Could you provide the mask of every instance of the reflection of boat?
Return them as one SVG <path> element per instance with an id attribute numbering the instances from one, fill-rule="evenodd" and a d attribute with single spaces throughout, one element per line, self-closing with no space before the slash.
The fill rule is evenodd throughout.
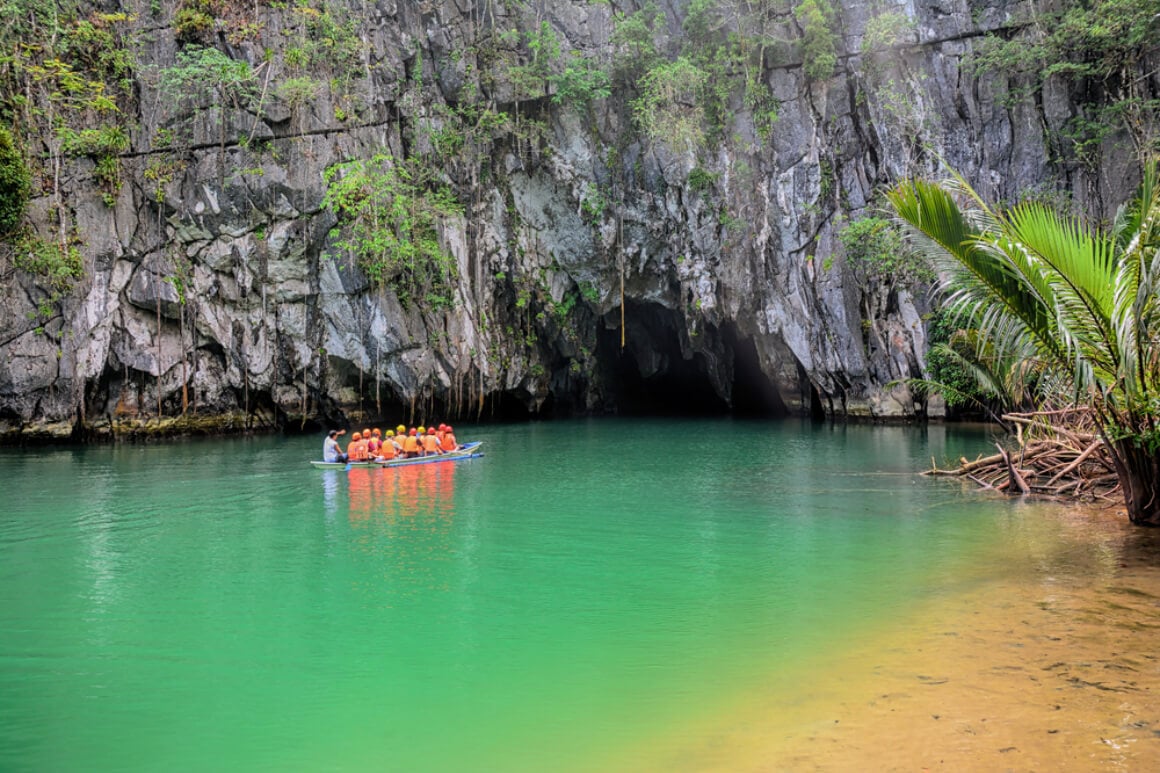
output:
<path id="1" fill-rule="evenodd" d="M 339 462 L 310 461 L 314 467 L 324 469 L 371 468 L 381 467 L 386 468 L 457 461 L 481 457 L 482 453 L 478 451 L 482 441 L 474 441 L 462 445 L 455 451 L 439 455 L 402 459 L 397 458 L 389 461 L 361 461 L 345 463 Z"/>

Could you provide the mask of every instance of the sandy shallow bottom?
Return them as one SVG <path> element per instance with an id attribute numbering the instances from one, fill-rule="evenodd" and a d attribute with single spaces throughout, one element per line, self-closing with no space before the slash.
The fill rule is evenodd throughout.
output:
<path id="1" fill-rule="evenodd" d="M 1012 540 L 994 572 L 983 572 L 972 586 L 941 595 L 884 634 L 851 642 L 841 655 L 792 674 L 755 679 L 754 689 L 725 710 L 680 734 L 633 754 L 633 769 L 749 771 L 927 771 L 1160 771 L 1160 533 L 1130 527 L 1121 513 L 1048 507 L 1041 517 L 1060 521 L 1063 528 Z M 800 686 L 803 673 L 816 686 L 803 697 Z"/>

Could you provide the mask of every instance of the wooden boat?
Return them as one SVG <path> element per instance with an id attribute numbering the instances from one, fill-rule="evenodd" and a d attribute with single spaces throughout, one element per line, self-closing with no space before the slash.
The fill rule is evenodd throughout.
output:
<path id="1" fill-rule="evenodd" d="M 310 462 L 314 467 L 321 469 L 388 468 L 425 464 L 459 461 L 484 456 L 478 450 L 483 441 L 475 441 L 463 444 L 455 452 L 449 452 L 439 455 L 402 459 L 398 458 L 387 461 L 326 462 L 314 460 Z"/>

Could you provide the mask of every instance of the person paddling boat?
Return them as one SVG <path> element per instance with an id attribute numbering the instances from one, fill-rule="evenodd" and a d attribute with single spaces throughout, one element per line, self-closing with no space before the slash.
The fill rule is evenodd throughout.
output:
<path id="1" fill-rule="evenodd" d="M 344 463 L 349 461 L 348 455 L 341 452 L 337 442 L 337 437 L 345 433 L 345 430 L 335 430 L 331 429 L 324 440 L 323 451 L 323 460 L 326 462 L 340 462 Z"/>

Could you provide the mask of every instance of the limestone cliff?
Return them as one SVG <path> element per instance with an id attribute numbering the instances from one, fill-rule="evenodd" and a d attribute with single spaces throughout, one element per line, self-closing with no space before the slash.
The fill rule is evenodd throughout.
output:
<path id="1" fill-rule="evenodd" d="M 0 260 L 0 427 L 6 434 L 73 433 L 121 419 L 190 415 L 264 424 L 370 417 L 460 417 L 652 410 L 743 410 L 884 417 L 922 415 L 928 406 L 891 381 L 924 373 L 926 286 L 863 277 L 845 258 L 840 229 L 875 205 L 875 192 L 904 175 L 937 171 L 940 157 L 993 198 L 1011 200 L 1030 191 L 1068 192 L 1077 208 L 1105 215 L 1133 186 L 1135 153 L 1125 131 L 1109 131 L 1095 147 L 1099 163 L 1086 163 L 1058 143 L 1080 97 L 1056 82 L 1020 95 L 1003 73 L 977 74 L 963 62 L 984 32 L 1014 29 L 1028 6 L 996 0 L 919 0 L 826 8 L 834 66 L 819 75 L 807 41 L 809 21 L 789 3 L 665 1 L 653 13 L 634 2 L 352 0 L 242 3 L 128 0 L 82 5 L 76 16 L 108 31 L 132 54 L 114 121 L 126 128 L 127 142 L 112 153 L 69 143 L 71 134 L 34 134 L 37 118 L 14 107 L 14 124 L 38 178 L 26 217 L 35 234 L 76 248 L 84 270 L 55 292 L 7 245 Z M 378 155 L 383 169 L 423 176 L 407 192 L 445 190 L 456 205 L 432 225 L 446 273 L 422 294 L 403 292 L 398 264 L 373 277 L 350 248 L 348 210 L 327 203 L 337 165 Z M 648 126 L 636 29 L 645 31 L 653 62 L 676 62 L 693 36 L 751 46 L 710 73 L 711 82 L 652 107 L 674 123 Z M 44 107 L 53 101 L 42 77 L 24 103 Z M 1155 71 L 1136 86 L 1158 91 Z"/>

